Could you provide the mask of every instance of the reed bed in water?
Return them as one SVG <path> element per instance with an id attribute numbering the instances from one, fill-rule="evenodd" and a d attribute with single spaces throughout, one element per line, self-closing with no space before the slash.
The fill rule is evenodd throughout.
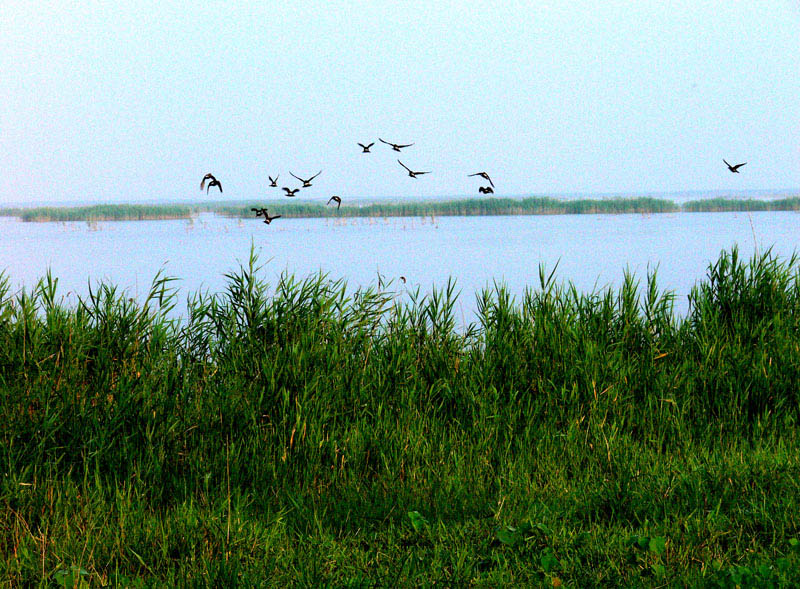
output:
<path id="1" fill-rule="evenodd" d="M 320 202 L 272 200 L 232 203 L 209 201 L 186 205 L 97 205 L 85 207 L 8 208 L 0 210 L 0 216 L 16 216 L 25 221 L 93 221 L 137 220 L 188 218 L 200 212 L 211 212 L 229 217 L 248 218 L 253 217 L 252 207 L 268 207 L 271 213 L 287 218 L 332 217 L 380 217 L 512 215 L 589 214 L 651 214 L 655 213 L 800 210 L 800 198 L 794 197 L 772 200 L 705 199 L 679 204 L 669 200 L 645 197 L 633 198 L 565 200 L 547 197 L 529 197 L 520 199 L 504 198 L 461 199 L 448 201 L 394 202 L 363 204 L 344 203 L 340 209 Z"/>
<path id="2" fill-rule="evenodd" d="M 746 199 L 744 200 L 718 198 L 712 199 L 692 201 L 688 202 L 683 205 L 683 210 L 690 212 L 716 212 L 739 211 L 796 211 L 800 210 L 800 198 L 796 197 L 781 198 L 783 199 L 765 200 Z"/>
<path id="3" fill-rule="evenodd" d="M 176 219 L 188 218 L 199 211 L 198 207 L 186 205 L 150 205 L 110 204 L 108 205 L 96 205 L 77 207 L 43 207 L 24 209 L 14 209 L 0 210 L 0 215 L 5 214 L 12 216 L 18 216 L 22 221 L 31 222 L 49 222 L 86 221 L 90 222 L 105 221 Z"/>
<path id="4" fill-rule="evenodd" d="M 288 204 L 280 201 L 270 203 L 270 207 L 285 217 L 398 217 L 511 215 L 536 214 L 564 214 L 670 212 L 679 210 L 673 202 L 648 198 L 634 199 L 577 200 L 569 201 L 543 197 L 532 197 L 520 199 L 500 198 L 440 201 L 375 203 L 360 205 L 344 205 L 339 209 L 316 203 L 297 202 Z M 225 216 L 240 217 L 252 216 L 249 205 L 219 205 L 214 211 Z"/>
<path id="5" fill-rule="evenodd" d="M 515 302 L 501 285 L 479 294 L 479 321 L 460 332 L 454 328 L 455 285 L 398 299 L 399 284 L 350 293 L 343 283 L 320 275 L 299 280 L 287 275 L 272 287 L 258 278 L 257 259 L 229 274 L 224 292 L 192 294 L 185 322 L 168 318 L 177 297 L 167 277 L 157 276 L 145 303 L 137 304 L 107 283 L 69 307 L 59 298 L 56 279 L 46 275 L 33 291 L 11 294 L 4 278 L 0 296 L 0 576 L 13 587 L 44 583 L 128 586 L 162 585 L 443 586 L 787 586 L 800 584 L 800 455 L 798 451 L 800 291 L 797 260 L 764 255 L 743 261 L 735 250 L 723 253 L 692 293 L 687 318 L 673 315 L 673 297 L 648 276 L 641 288 L 630 274 L 619 289 L 585 294 L 540 268 L 539 284 Z"/>

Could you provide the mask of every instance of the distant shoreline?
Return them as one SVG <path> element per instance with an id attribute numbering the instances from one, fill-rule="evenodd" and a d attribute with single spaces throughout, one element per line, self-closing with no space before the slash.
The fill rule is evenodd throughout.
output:
<path id="1" fill-rule="evenodd" d="M 647 197 L 625 198 L 587 198 L 567 200 L 549 197 L 507 198 L 467 198 L 439 201 L 397 202 L 358 204 L 343 203 L 340 209 L 317 202 L 302 202 L 282 200 L 267 200 L 230 203 L 160 204 L 110 204 L 83 206 L 38 207 L 30 208 L 12 207 L 0 208 L 0 216 L 16 217 L 25 222 L 112 221 L 189 219 L 201 213 L 212 213 L 231 218 L 253 218 L 252 207 L 268 207 L 271 214 L 278 214 L 285 218 L 476 216 L 516 215 L 599 214 L 646 214 L 688 212 L 800 211 L 800 195 L 781 198 L 760 199 L 708 198 L 679 203 L 672 200 Z"/>

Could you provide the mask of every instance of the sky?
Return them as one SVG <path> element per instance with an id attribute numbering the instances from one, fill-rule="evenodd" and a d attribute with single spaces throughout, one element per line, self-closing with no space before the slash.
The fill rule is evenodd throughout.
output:
<path id="1" fill-rule="evenodd" d="M 498 194 L 631 193 L 706 190 L 799 189 L 800 179 L 800 2 L 796 0 L 715 1 L 415 2 L 299 2 L 221 3 L 131 2 L 13 2 L 0 5 L 0 204 L 201 200 L 199 181 L 212 171 L 225 188 L 219 199 L 254 199 L 279 196 L 268 188 L 267 176 L 280 174 L 279 186 L 297 186 L 289 171 L 303 177 L 324 171 L 303 197 L 427 197 L 476 194 L 481 181 L 466 174 L 489 171 Z M 364 155 L 356 143 L 377 141 L 378 136 L 395 143 L 415 143 L 400 154 L 379 143 Z M 397 162 L 398 156 L 408 167 L 432 173 L 412 180 Z M 729 173 L 721 159 L 746 164 L 738 175 Z"/>

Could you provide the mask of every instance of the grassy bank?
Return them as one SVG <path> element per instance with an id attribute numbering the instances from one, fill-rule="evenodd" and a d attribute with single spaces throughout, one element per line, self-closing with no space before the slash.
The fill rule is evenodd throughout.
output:
<path id="1" fill-rule="evenodd" d="M 211 212 L 230 217 L 253 218 L 251 207 L 268 207 L 271 214 L 279 214 L 286 218 L 331 217 L 388 217 L 510 215 L 595 214 L 656 214 L 654 213 L 800 210 L 800 196 L 773 200 L 705 199 L 679 204 L 669 200 L 645 197 L 635 198 L 565 200 L 547 197 L 530 197 L 521 199 L 501 198 L 480 198 L 446 201 L 394 202 L 363 204 L 350 204 L 345 201 L 340 209 L 323 203 L 282 199 L 234 203 L 210 201 L 188 205 L 99 205 L 83 207 L 8 208 L 0 210 L 0 216 L 14 216 L 26 221 L 90 221 L 135 220 L 188 218 L 201 212 Z"/>
<path id="2" fill-rule="evenodd" d="M 671 294 L 660 292 L 651 276 L 640 293 L 631 275 L 619 290 L 583 294 L 540 269 L 540 283 L 515 303 L 502 287 L 479 294 L 479 321 L 464 331 L 455 331 L 453 285 L 401 305 L 394 290 L 366 289 L 349 298 L 341 283 L 318 276 L 299 281 L 289 277 L 270 287 L 259 280 L 255 260 L 229 275 L 225 292 L 192 296 L 188 319 L 180 325 L 164 317 L 176 300 L 168 279 L 157 278 L 143 307 L 104 284 L 73 308 L 61 304 L 54 279 L 47 276 L 33 292 L 11 296 L 4 280 L 0 301 L 0 579 L 14 586 L 85 580 L 95 586 L 208 586 L 487 586 L 788 586 L 800 584 L 800 391 L 800 278 L 797 261 L 762 256 L 747 262 L 725 251 L 692 293 L 688 317 L 675 318 Z"/>

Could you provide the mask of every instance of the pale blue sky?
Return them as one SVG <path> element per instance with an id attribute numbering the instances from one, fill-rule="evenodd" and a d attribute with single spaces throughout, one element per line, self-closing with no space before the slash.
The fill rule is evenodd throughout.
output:
<path id="1" fill-rule="evenodd" d="M 478 182 L 465 174 L 487 170 L 502 194 L 799 188 L 800 184 L 800 5 L 796 0 L 648 2 L 425 2 L 319 2 L 269 2 L 231 8 L 228 2 L 197 9 L 193 3 L 135 2 L 130 6 L 107 2 L 22 2 L 0 6 L 0 202 L 195 200 L 201 176 L 210 170 L 223 182 L 225 200 L 278 196 L 266 188 L 268 173 L 290 182 L 289 169 L 302 176 L 325 170 L 307 196 L 430 196 L 477 193 Z M 400 158 L 412 168 L 434 172 L 415 180 L 406 176 L 389 147 L 378 144 L 365 156 L 355 144 L 381 138 L 399 143 L 416 142 Z M 738 175 L 728 173 L 721 158 L 733 163 L 748 162 Z"/>

